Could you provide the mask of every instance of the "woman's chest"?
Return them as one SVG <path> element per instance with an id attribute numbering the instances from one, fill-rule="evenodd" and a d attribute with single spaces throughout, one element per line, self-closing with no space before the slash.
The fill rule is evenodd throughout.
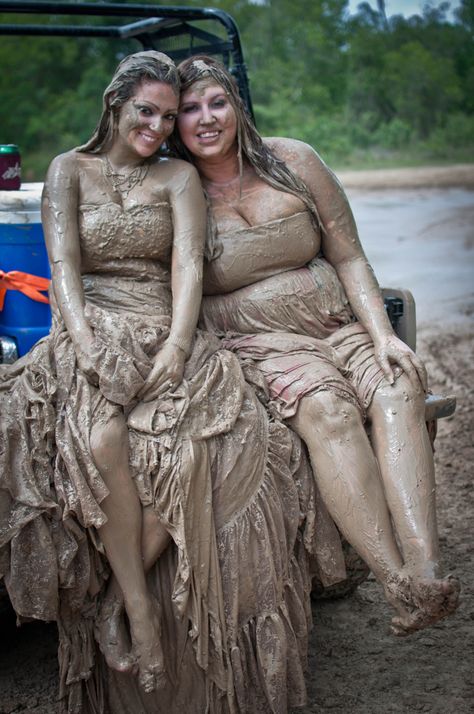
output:
<path id="1" fill-rule="evenodd" d="M 81 252 L 84 260 L 92 257 L 96 259 L 119 258 L 142 258 L 168 260 L 171 252 L 173 233 L 169 204 L 141 205 L 126 207 L 113 202 L 103 204 L 82 204 L 79 209 L 79 226 L 81 245 Z"/>
<path id="2" fill-rule="evenodd" d="M 306 209 L 305 205 L 301 199 L 289 193 L 278 190 L 267 184 L 257 177 L 252 182 L 246 181 L 242 187 L 238 183 L 229 188 L 215 191 L 209 195 L 212 210 L 218 233 L 222 235 L 241 229 L 262 225 L 278 219 L 283 219 L 291 216 Z"/>
<path id="3" fill-rule="evenodd" d="M 206 294 L 213 294 L 232 291 L 242 287 L 256 283 L 273 275 L 303 266 L 318 254 L 320 247 L 320 235 L 314 228 L 309 212 L 300 210 L 292 215 L 267 221 L 258 225 L 242 227 L 224 233 L 218 232 L 218 256 L 206 264 L 204 275 L 204 290 Z"/>
<path id="4" fill-rule="evenodd" d="M 138 187 L 126 197 L 113 189 L 100 172 L 92 182 L 87 175 L 82 177 L 79 198 L 79 229 L 83 261 L 94 256 L 95 262 L 100 259 L 119 258 L 147 258 L 165 260 L 170 257 L 173 235 L 171 209 L 166 196 L 154 195 L 147 185 Z"/>

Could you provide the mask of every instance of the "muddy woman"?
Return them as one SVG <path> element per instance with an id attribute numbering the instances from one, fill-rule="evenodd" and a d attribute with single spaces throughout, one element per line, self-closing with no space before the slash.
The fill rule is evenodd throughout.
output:
<path id="1" fill-rule="evenodd" d="M 178 85 L 175 68 L 164 55 L 137 55 L 124 59 L 104 94 L 105 113 L 96 133 L 84 147 L 57 157 L 50 166 L 44 186 L 42 216 L 46 243 L 52 270 L 52 285 L 57 308 L 65 329 L 64 340 L 71 343 L 68 357 L 75 372 L 76 394 L 70 393 L 64 408 L 76 411 L 79 430 L 89 419 L 87 437 L 80 446 L 87 449 L 91 464 L 77 478 L 87 478 L 81 488 L 101 489 L 107 496 L 100 500 L 101 513 L 97 531 L 113 573 L 108 600 L 116 583 L 122 590 L 130 627 L 133 654 L 145 692 L 153 690 L 165 675 L 159 620 L 146 585 L 141 543 L 142 509 L 129 467 L 127 413 L 131 404 L 140 400 L 148 402 L 181 383 L 197 320 L 201 282 L 203 215 L 201 191 L 194 176 L 180 164 L 159 162 L 154 156 L 174 126 L 177 111 Z M 150 327 L 152 335 L 124 327 L 120 301 L 127 301 L 127 309 L 138 309 L 140 300 L 158 301 L 159 294 L 134 296 L 134 289 L 147 275 L 149 292 L 151 275 L 165 283 L 167 275 L 158 260 L 171 261 L 171 296 L 165 295 L 152 308 L 162 325 Z M 172 220 L 174 225 L 173 242 L 159 240 L 157 226 Z M 85 526 L 93 516 L 90 512 L 98 506 L 82 505 Z M 189 277 L 186 284 L 179 278 L 185 271 Z M 76 453 L 79 448 L 71 434 L 72 445 Z M 102 619 L 106 618 L 108 607 L 103 608 Z M 65 455 L 65 462 L 69 473 L 69 458 Z"/>
<path id="2" fill-rule="evenodd" d="M 424 399 L 428 380 L 422 362 L 392 331 L 375 276 L 363 253 L 350 207 L 338 181 L 309 145 L 289 139 L 261 139 L 247 116 L 231 75 L 214 59 L 199 57 L 187 60 L 179 66 L 182 89 L 174 148 L 197 167 L 210 204 L 215 228 L 204 273 L 203 326 L 224 338 L 224 345 L 258 367 L 267 382 L 273 408 L 306 442 L 319 489 L 337 526 L 371 568 L 396 611 L 390 627 L 395 635 L 405 635 L 436 622 L 457 608 L 459 585 L 455 578 L 440 573 L 432 451 L 424 421 Z M 370 441 L 364 428 L 370 424 Z"/>

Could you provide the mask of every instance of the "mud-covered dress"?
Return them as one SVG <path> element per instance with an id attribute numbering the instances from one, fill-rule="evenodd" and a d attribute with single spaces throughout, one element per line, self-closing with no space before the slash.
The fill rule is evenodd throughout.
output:
<path id="1" fill-rule="evenodd" d="M 342 566 L 330 544 L 334 528 L 314 501 L 314 492 L 299 442 L 282 423 L 272 421 L 246 381 L 235 356 L 208 333 L 197 331 L 182 384 L 130 419 L 130 465 L 143 505 L 152 504 L 174 540 L 148 575 L 149 586 L 161 605 L 163 646 L 170 683 L 165 689 L 147 696 L 140 689 L 135 676 L 108 671 L 94 640 L 94 625 L 109 570 L 97 530 L 105 522 L 101 504 L 108 491 L 92 459 L 89 441 L 92 425 L 122 411 L 129 418 L 154 357 L 169 334 L 171 315 L 170 261 L 173 232 L 171 209 L 167 202 L 125 209 L 114 203 L 80 205 L 79 228 L 87 319 L 94 332 L 94 358 L 99 384 L 93 387 L 77 366 L 74 348 L 55 305 L 51 333 L 14 365 L 0 368 L 0 570 L 18 616 L 59 622 L 60 696 L 62 711 L 122 714 L 260 712 L 286 713 L 288 707 L 305 702 L 303 671 L 309 620 L 309 554 L 316 554 L 323 581 L 337 580 Z"/>
<path id="2" fill-rule="evenodd" d="M 320 253 L 321 237 L 312 220 L 309 211 L 305 210 L 260 225 L 244 227 L 218 235 L 213 248 L 214 257 L 206 265 L 204 292 L 212 293 L 203 298 L 201 320 L 202 327 L 224 338 L 223 345 L 237 353 L 240 359 L 252 362 L 263 374 L 268 385 L 271 406 L 283 419 L 295 415 L 300 400 L 305 396 L 321 390 L 331 390 L 358 406 L 363 416 L 384 374 L 375 359 L 373 342 L 365 328 L 355 319 L 336 271 Z M 252 266 L 262 264 L 262 254 L 267 260 L 263 278 Z M 280 266 L 288 263 L 288 250 L 296 267 L 282 272 Z M 273 265 L 276 274 L 268 276 Z"/>

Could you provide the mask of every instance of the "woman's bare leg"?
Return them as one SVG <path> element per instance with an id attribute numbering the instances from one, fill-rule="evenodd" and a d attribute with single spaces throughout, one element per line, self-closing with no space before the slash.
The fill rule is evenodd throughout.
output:
<path id="1" fill-rule="evenodd" d="M 320 493 L 333 519 L 343 534 L 369 566 L 379 581 L 385 585 L 401 573 L 402 559 L 393 533 L 391 520 L 380 477 L 379 468 L 364 428 L 359 410 L 352 404 L 327 390 L 302 398 L 296 415 L 289 421 L 292 428 L 301 436 L 308 448 L 314 473 Z"/>
<path id="2" fill-rule="evenodd" d="M 112 571 L 109 581 L 106 594 L 102 603 L 99 618 L 97 633 L 101 648 L 108 665 L 112 668 L 119 671 L 132 671 L 134 660 L 131 654 L 129 637 L 124 615 L 124 600 L 122 590 L 116 577 Z M 143 508 L 142 541 L 142 556 L 144 572 L 148 572 L 169 544 L 171 538 L 168 532 L 159 521 L 151 506 Z"/>
<path id="3" fill-rule="evenodd" d="M 459 590 L 459 583 L 453 578 L 440 579 L 439 547 L 436 514 L 434 465 L 432 450 L 424 420 L 424 395 L 421 389 L 417 390 L 405 375 L 401 375 L 393 386 L 384 383 L 377 389 L 368 413 L 371 423 L 371 442 L 379 464 L 387 500 L 402 552 L 404 563 L 404 572 L 410 576 L 414 596 L 426 622 L 421 622 L 422 616 L 421 612 L 405 622 L 407 628 L 416 629 L 437 620 L 453 611 L 457 605 Z M 403 629 L 403 621 L 398 622 Z"/>
<path id="4" fill-rule="evenodd" d="M 116 416 L 105 424 L 93 426 L 91 437 L 91 451 L 97 466 L 110 492 L 101 505 L 108 519 L 99 531 L 110 565 L 123 593 L 126 611 L 129 619 L 134 653 L 137 659 L 140 683 L 146 691 L 151 691 L 159 685 L 160 678 L 164 677 L 164 663 L 160 640 L 160 625 L 158 616 L 147 588 L 141 550 L 142 524 L 142 511 L 137 492 L 128 468 L 128 435 L 125 419 L 121 416 Z"/>

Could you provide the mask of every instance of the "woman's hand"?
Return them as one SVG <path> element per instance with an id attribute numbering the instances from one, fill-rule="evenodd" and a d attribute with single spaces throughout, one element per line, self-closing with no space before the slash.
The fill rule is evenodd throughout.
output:
<path id="1" fill-rule="evenodd" d="M 146 402 L 157 398 L 160 394 L 168 389 L 177 387 L 182 382 L 186 357 L 185 352 L 180 348 L 171 344 L 165 344 L 155 358 L 153 366 L 143 386 L 136 396 Z"/>
<path id="2" fill-rule="evenodd" d="M 98 375 L 96 370 L 95 361 L 92 356 L 94 348 L 94 333 L 90 328 L 71 337 L 75 350 L 78 367 L 84 373 L 88 380 L 92 385 L 97 386 L 98 382 Z"/>
<path id="3" fill-rule="evenodd" d="M 427 392 L 428 382 L 427 373 L 424 364 L 408 346 L 393 333 L 381 339 L 375 343 L 375 356 L 378 363 L 382 369 L 386 378 L 390 384 L 394 383 L 395 377 L 393 369 L 393 365 L 398 365 L 411 381 L 417 390 L 422 387 L 423 391 Z"/>

